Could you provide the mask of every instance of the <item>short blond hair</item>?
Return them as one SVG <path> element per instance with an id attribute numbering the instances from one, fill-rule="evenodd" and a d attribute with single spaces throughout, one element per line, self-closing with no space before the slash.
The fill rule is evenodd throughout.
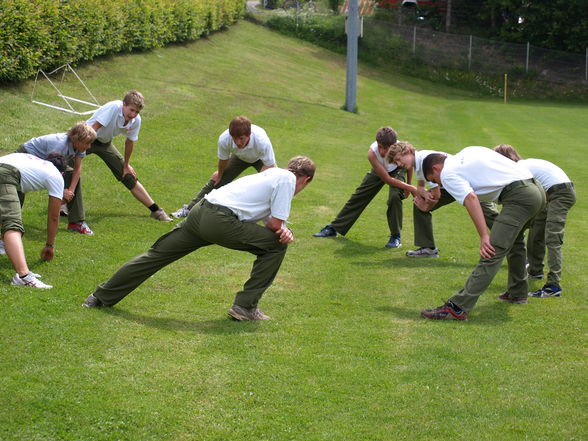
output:
<path id="1" fill-rule="evenodd" d="M 516 162 L 517 162 L 523 158 L 519 155 L 519 154 L 514 147 L 508 144 L 501 144 L 494 147 L 494 151 Z"/>
<path id="2" fill-rule="evenodd" d="M 142 110 L 144 106 L 144 98 L 142 94 L 138 91 L 136 90 L 132 90 L 128 92 L 127 93 L 123 99 L 123 103 L 128 106 L 128 105 L 132 105 L 136 106 L 139 110 Z"/>
<path id="3" fill-rule="evenodd" d="M 316 170 L 316 166 L 314 162 L 310 158 L 303 156 L 295 156 L 289 160 L 287 167 L 288 170 L 293 173 L 298 177 L 301 176 L 305 176 L 310 177 L 309 183 L 313 178 Z"/>
<path id="4" fill-rule="evenodd" d="M 80 121 L 73 126 L 68 130 L 67 134 L 69 138 L 72 143 L 76 143 L 81 142 L 86 143 L 90 143 L 94 142 L 97 136 L 95 130 L 84 121 Z"/>
<path id="5" fill-rule="evenodd" d="M 388 151 L 386 159 L 390 163 L 394 162 L 397 156 L 403 156 L 407 154 L 415 154 L 415 148 L 410 142 L 406 141 L 398 141 L 392 145 Z"/>

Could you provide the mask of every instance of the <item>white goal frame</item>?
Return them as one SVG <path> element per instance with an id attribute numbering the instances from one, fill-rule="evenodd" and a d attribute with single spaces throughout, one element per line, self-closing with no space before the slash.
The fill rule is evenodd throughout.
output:
<path id="1" fill-rule="evenodd" d="M 38 70 L 35 80 L 31 97 L 32 103 L 42 105 L 56 110 L 79 115 L 88 115 L 94 113 L 96 109 L 100 107 L 100 105 L 98 101 L 85 84 L 72 67 L 67 63 L 46 74 L 42 69 Z M 69 71 L 73 74 L 78 81 L 83 87 L 93 101 L 91 102 L 64 95 L 59 87 L 48 77 L 63 69 L 60 85 L 61 86 L 65 78 L 65 74 Z M 55 90 L 59 98 L 62 98 L 67 106 L 67 108 L 58 106 L 40 101 L 35 100 L 35 92 L 40 75 L 44 76 L 49 83 Z M 74 109 L 70 103 L 70 101 L 80 103 L 94 108 L 84 112 L 80 112 Z"/>

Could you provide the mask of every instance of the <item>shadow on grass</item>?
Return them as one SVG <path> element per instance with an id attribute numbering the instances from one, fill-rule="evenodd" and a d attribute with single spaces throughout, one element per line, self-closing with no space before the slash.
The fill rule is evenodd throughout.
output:
<path id="1" fill-rule="evenodd" d="M 468 321 L 464 323 L 470 326 L 498 326 L 511 321 L 508 311 L 512 307 L 520 307 L 524 305 L 509 305 L 501 302 L 499 303 L 494 303 L 477 307 L 469 314 Z M 385 306 L 376 309 L 379 311 L 392 314 L 398 319 L 406 321 L 440 323 L 447 322 L 444 320 L 428 320 L 420 316 L 420 310 L 416 309 L 411 309 L 395 306 Z M 422 309 L 433 308 L 441 305 L 439 304 L 430 305 Z M 447 320 L 453 322 L 453 320 Z"/>
<path id="2" fill-rule="evenodd" d="M 109 315 L 117 317 L 146 326 L 171 331 L 185 331 L 209 334 L 230 334 L 253 333 L 259 328 L 261 322 L 240 322 L 226 318 L 203 321 L 188 321 L 170 317 L 157 317 L 144 315 L 117 308 L 103 308 L 99 310 Z"/>

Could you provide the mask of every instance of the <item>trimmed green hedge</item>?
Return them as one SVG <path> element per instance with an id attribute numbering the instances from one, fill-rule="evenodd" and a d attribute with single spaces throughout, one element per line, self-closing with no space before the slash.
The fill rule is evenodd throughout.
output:
<path id="1" fill-rule="evenodd" d="M 245 0 L 34 0 L 0 0 L 0 82 L 16 81 L 31 77 L 40 68 L 46 70 L 54 68 L 66 63 L 74 63 L 90 60 L 102 55 L 161 47 L 169 43 L 190 41 L 227 26 L 244 15 Z"/>

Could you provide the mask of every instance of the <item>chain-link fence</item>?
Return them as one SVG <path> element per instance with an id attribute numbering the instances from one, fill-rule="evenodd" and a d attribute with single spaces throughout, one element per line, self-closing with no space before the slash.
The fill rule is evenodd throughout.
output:
<path id="1" fill-rule="evenodd" d="M 407 26 L 365 17 L 363 25 L 363 36 L 364 44 L 374 48 L 380 43 L 390 45 L 388 36 L 398 36 L 403 43 L 397 46 L 395 50 L 401 50 L 425 63 L 469 71 L 489 73 L 510 73 L 527 74 L 537 79 L 559 83 L 578 84 L 588 84 L 588 48 L 585 55 L 546 49 L 527 44 L 518 44 L 495 41 L 471 36 L 438 32 L 417 26 Z"/>

